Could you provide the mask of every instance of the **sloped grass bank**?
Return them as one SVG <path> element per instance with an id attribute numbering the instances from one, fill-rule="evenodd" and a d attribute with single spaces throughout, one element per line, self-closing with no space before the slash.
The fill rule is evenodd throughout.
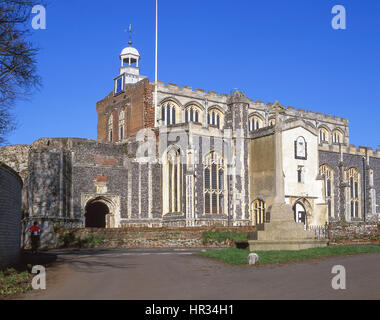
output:
<path id="1" fill-rule="evenodd" d="M 208 244 L 217 243 L 234 242 L 246 241 L 247 239 L 247 232 L 228 231 L 214 230 L 215 231 L 210 230 L 203 233 L 202 236 L 203 244 L 207 245 Z"/>
<path id="2" fill-rule="evenodd" d="M 14 268 L 10 268 L 0 271 L 0 300 L 11 296 L 27 292 L 27 291 L 31 290 L 31 283 L 33 276 L 26 270 L 18 270 Z"/>
<path id="3" fill-rule="evenodd" d="M 32 280 L 35 275 L 31 273 L 34 265 L 39 265 L 48 268 L 53 265 L 57 258 L 55 254 L 50 253 L 40 252 L 36 255 L 31 254 L 29 251 L 22 251 L 19 262 L 15 266 L 8 268 L 0 270 L 0 300 L 12 298 L 15 298 L 21 294 L 25 293 L 33 289 L 31 285 Z"/>
<path id="4" fill-rule="evenodd" d="M 266 265 L 290 262 L 302 261 L 302 260 L 326 258 L 326 257 L 343 256 L 371 253 L 380 253 L 380 246 L 327 246 L 329 247 L 307 249 L 298 251 L 255 251 L 259 256 L 259 265 Z M 250 252 L 246 250 L 231 248 L 223 249 L 198 253 L 203 256 L 216 259 L 235 265 L 244 265 L 248 264 L 248 256 Z"/>

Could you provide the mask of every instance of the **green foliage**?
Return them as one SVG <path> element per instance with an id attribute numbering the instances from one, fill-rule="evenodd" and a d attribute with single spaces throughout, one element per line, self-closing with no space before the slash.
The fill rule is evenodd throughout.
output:
<path id="1" fill-rule="evenodd" d="M 205 245 L 215 243 L 215 242 L 219 243 L 223 243 L 227 240 L 238 242 L 247 240 L 247 233 L 245 232 L 235 232 L 231 231 L 223 232 L 219 230 L 215 230 L 217 231 L 207 231 L 202 234 L 202 238 Z"/>
<path id="2" fill-rule="evenodd" d="M 104 240 L 103 238 L 96 237 L 92 234 L 90 234 L 85 238 L 81 238 L 76 236 L 75 233 L 70 231 L 70 232 L 64 234 L 64 235 L 60 236 L 60 240 L 62 243 L 62 247 L 67 248 L 89 248 L 101 246 L 103 244 Z"/>
<path id="3" fill-rule="evenodd" d="M 61 235 L 59 239 L 63 244 L 62 246 L 66 248 L 73 246 L 74 246 L 75 242 L 76 244 L 77 239 L 74 233 L 73 232 L 69 232 L 62 235 Z"/>
<path id="4" fill-rule="evenodd" d="M 53 225 L 53 229 L 56 234 L 59 230 L 61 226 L 59 222 L 55 222 Z"/>
<path id="5" fill-rule="evenodd" d="M 80 240 L 81 242 L 81 246 L 88 247 L 96 247 L 102 245 L 105 239 L 96 237 L 92 234 L 89 234 L 87 237 L 87 238 Z"/>
<path id="6" fill-rule="evenodd" d="M 31 283 L 32 275 L 25 271 L 18 271 L 12 268 L 0 271 L 0 299 L 8 296 L 27 292 L 27 291 L 31 290 Z"/>
<path id="7" fill-rule="evenodd" d="M 255 251 L 259 256 L 259 264 L 262 265 L 299 261 L 309 259 L 313 259 L 338 256 L 352 255 L 370 253 L 380 253 L 380 246 L 327 246 L 329 247 L 316 248 L 294 251 Z M 199 253 L 202 255 L 208 257 L 217 259 L 235 265 L 242 265 L 248 263 L 248 256 L 250 252 L 248 250 L 244 250 L 233 248 L 226 248 L 228 249 L 215 250 Z"/>
<path id="8" fill-rule="evenodd" d="M 370 240 L 380 240 L 380 233 L 375 234 L 371 235 L 369 237 Z"/>

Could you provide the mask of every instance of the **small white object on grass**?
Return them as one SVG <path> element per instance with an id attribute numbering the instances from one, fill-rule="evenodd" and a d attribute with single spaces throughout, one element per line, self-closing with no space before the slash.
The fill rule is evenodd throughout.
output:
<path id="1" fill-rule="evenodd" d="M 259 259 L 259 258 L 258 254 L 254 253 L 250 253 L 248 257 L 248 261 L 249 265 L 254 265 L 258 263 Z"/>

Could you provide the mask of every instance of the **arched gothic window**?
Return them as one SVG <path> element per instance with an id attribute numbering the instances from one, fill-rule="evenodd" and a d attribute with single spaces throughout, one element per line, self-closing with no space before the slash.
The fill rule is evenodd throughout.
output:
<path id="1" fill-rule="evenodd" d="M 208 124 L 211 125 L 215 126 L 219 129 L 221 129 L 223 126 L 223 115 L 218 109 L 214 108 L 208 111 L 208 116 L 207 121 L 208 119 Z"/>
<path id="2" fill-rule="evenodd" d="M 295 145 L 295 157 L 296 159 L 307 160 L 307 143 L 304 137 L 301 136 L 297 138 L 294 143 Z"/>
<path id="3" fill-rule="evenodd" d="M 204 170 L 204 197 L 205 201 L 204 206 L 205 210 L 205 214 L 224 214 L 225 204 L 225 171 L 223 158 L 219 154 L 215 152 L 211 152 L 205 159 Z"/>
<path id="4" fill-rule="evenodd" d="M 319 143 L 328 143 L 329 141 L 329 134 L 328 130 L 322 127 L 322 128 L 319 129 Z"/>
<path id="5" fill-rule="evenodd" d="M 124 110 L 121 110 L 119 116 L 119 141 L 123 141 L 124 137 L 124 131 L 125 115 Z"/>
<path id="6" fill-rule="evenodd" d="M 333 143 L 343 143 L 343 134 L 338 130 L 334 130 L 332 134 L 333 138 Z"/>
<path id="7" fill-rule="evenodd" d="M 349 184 L 349 188 L 347 188 L 346 194 L 346 198 L 348 202 L 348 209 L 352 218 L 359 218 L 361 217 L 360 206 L 360 175 L 359 171 L 355 168 L 351 168 L 347 170 L 346 169 L 345 175 L 346 173 L 346 180 Z"/>
<path id="8" fill-rule="evenodd" d="M 268 120 L 268 126 L 275 126 L 276 122 L 276 119 L 274 118 L 272 118 Z"/>
<path id="9" fill-rule="evenodd" d="M 262 224 L 265 222 L 265 202 L 259 199 L 256 199 L 252 204 L 252 209 L 251 222 L 254 226 Z"/>
<path id="10" fill-rule="evenodd" d="M 165 125 L 173 125 L 177 123 L 177 113 L 178 107 L 172 102 L 165 102 L 161 107 L 161 115 L 162 123 Z"/>
<path id="11" fill-rule="evenodd" d="M 164 214 L 181 212 L 181 184 L 182 178 L 181 161 L 180 150 L 172 149 L 167 152 L 166 159 L 163 166 L 163 185 L 165 186 L 164 197 Z"/>
<path id="12" fill-rule="evenodd" d="M 111 113 L 110 117 L 109 115 L 108 124 L 108 138 L 109 142 L 112 142 L 113 140 L 113 114 Z"/>
<path id="13" fill-rule="evenodd" d="M 200 123 L 202 122 L 201 117 L 201 109 L 196 106 L 189 106 L 185 111 L 185 121 L 186 123 L 191 122 Z"/>
<path id="14" fill-rule="evenodd" d="M 319 172 L 324 181 L 324 198 L 327 204 L 328 208 L 328 216 L 329 218 L 334 217 L 334 173 L 332 168 L 326 164 L 320 166 Z"/>
<path id="15" fill-rule="evenodd" d="M 249 131 L 252 131 L 257 130 L 263 127 L 264 126 L 264 122 L 262 118 L 257 115 L 254 115 L 249 118 Z"/>

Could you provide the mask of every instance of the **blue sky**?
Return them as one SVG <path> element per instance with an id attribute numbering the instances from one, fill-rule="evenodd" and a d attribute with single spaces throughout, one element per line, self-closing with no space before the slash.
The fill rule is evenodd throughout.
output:
<path id="1" fill-rule="evenodd" d="M 231 89 L 238 88 L 245 92 L 250 98 L 267 102 L 278 100 L 283 105 L 349 118 L 351 143 L 376 148 L 380 141 L 379 121 L 380 117 L 380 92 L 379 88 L 380 60 L 380 0 L 349 1 L 311 0 L 268 0 L 264 1 L 246 0 L 202 0 L 183 1 L 175 0 L 159 0 L 159 80 L 215 91 L 229 93 Z M 154 80 L 155 0 L 130 1 L 51 0 L 47 10 L 47 30 L 33 31 L 32 39 L 41 49 L 38 59 L 38 67 L 44 86 L 27 101 L 20 101 L 13 110 L 20 126 L 8 139 L 10 144 L 29 144 L 41 137 L 79 137 L 96 139 L 97 133 L 96 103 L 108 94 L 113 88 L 113 79 L 119 73 L 119 54 L 128 41 L 128 35 L 124 31 L 131 22 L 135 30 L 134 45 L 142 54 L 141 73 Z M 347 11 L 347 29 L 338 31 L 331 28 L 332 8 L 336 4 L 344 5 Z"/>

